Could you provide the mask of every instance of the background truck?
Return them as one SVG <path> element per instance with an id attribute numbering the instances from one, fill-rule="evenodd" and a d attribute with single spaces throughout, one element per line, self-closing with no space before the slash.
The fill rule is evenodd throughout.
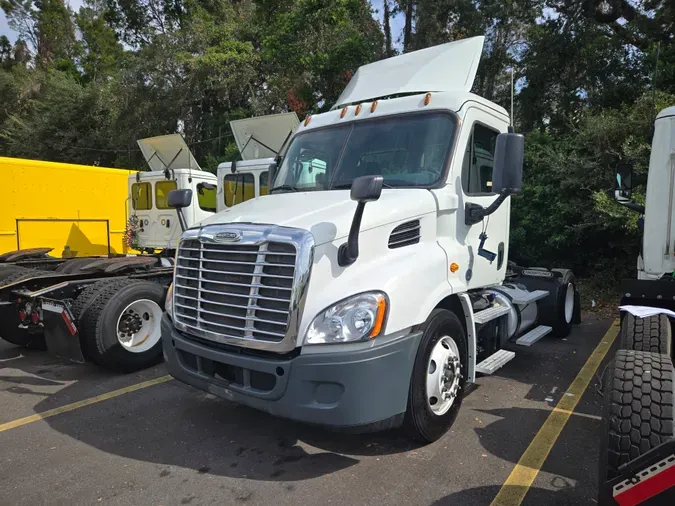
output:
<path id="1" fill-rule="evenodd" d="M 0 319 L 3 323 L 0 337 L 16 345 L 48 349 L 54 354 L 76 361 L 91 360 L 103 366 L 120 371 L 132 371 L 150 366 L 161 359 L 160 322 L 167 287 L 171 280 L 178 241 L 183 230 L 214 214 L 219 206 L 217 176 L 201 170 L 181 135 L 176 134 L 138 140 L 151 172 L 118 171 L 125 177 L 126 192 L 121 194 L 119 186 L 101 178 L 101 169 L 78 167 L 75 184 L 79 179 L 98 182 L 93 192 L 74 184 L 76 193 L 59 192 L 59 201 L 80 200 L 72 213 L 78 218 L 67 222 L 90 223 L 83 215 L 103 216 L 111 197 L 117 199 L 117 214 L 128 212 L 129 217 L 124 232 L 124 248 L 86 249 L 68 239 L 67 248 L 74 257 L 51 256 L 53 246 L 16 250 L 0 255 Z M 260 177 L 259 162 L 253 161 L 234 171 L 237 176 Z M 257 123 L 278 123 L 278 119 L 260 118 Z M 142 253 L 134 256 L 119 254 L 131 250 Z M 259 196 L 259 188 L 255 185 L 251 197 Z M 113 170 L 105 169 L 104 175 L 112 177 Z M 109 225 L 109 218 L 99 220 Z M 40 194 L 34 194 L 33 199 L 40 199 Z M 87 244 L 87 235 L 80 241 Z"/>
<path id="2" fill-rule="evenodd" d="M 503 108 L 470 92 L 484 45 L 480 36 L 413 52 L 360 67 L 331 111 L 305 118 L 271 169 L 270 195 L 242 203 L 191 228 L 182 235 L 161 328 L 167 369 L 175 378 L 211 393 L 289 419 L 361 431 L 404 426 L 414 438 L 428 442 L 440 438 L 451 426 L 461 405 L 463 390 L 480 374 L 490 374 L 515 357 L 514 349 L 530 346 L 548 334 L 565 337 L 581 315 L 574 274 L 568 269 L 522 268 L 508 262 L 510 195 L 520 190 L 523 155 L 523 136 L 511 132 L 509 115 Z"/>
<path id="3" fill-rule="evenodd" d="M 604 374 L 604 415 L 599 462 L 599 505 L 675 504 L 675 372 L 673 366 L 673 320 L 675 305 L 675 221 L 673 217 L 675 201 L 675 106 L 660 111 L 656 118 L 650 159 L 645 207 L 632 202 L 632 167 L 624 163 L 617 168 L 615 197 L 618 202 L 643 215 L 643 245 L 637 263 L 637 279 L 622 280 L 621 321 L 619 348 Z"/>

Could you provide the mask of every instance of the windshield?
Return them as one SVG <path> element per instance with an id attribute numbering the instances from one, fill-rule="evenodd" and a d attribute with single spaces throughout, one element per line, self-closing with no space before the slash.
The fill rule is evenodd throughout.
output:
<path id="1" fill-rule="evenodd" d="M 455 126 L 454 117 L 446 113 L 436 112 L 411 116 L 402 116 L 357 122 L 304 133 L 294 138 L 274 179 L 272 191 L 304 191 L 349 188 L 355 178 L 366 175 L 383 175 L 385 187 L 425 187 L 433 185 L 440 180 L 450 148 Z"/>

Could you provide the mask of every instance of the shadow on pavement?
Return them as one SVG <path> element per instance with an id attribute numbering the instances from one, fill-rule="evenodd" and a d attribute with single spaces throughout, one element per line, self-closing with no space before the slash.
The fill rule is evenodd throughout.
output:
<path id="1" fill-rule="evenodd" d="M 332 432 L 316 427 L 281 419 L 207 395 L 173 380 L 132 394 L 128 394 L 64 416 L 57 416 L 44 420 L 55 430 L 104 452 L 158 465 L 158 478 L 170 477 L 173 466 L 187 468 L 199 473 L 266 481 L 298 481 L 324 476 L 350 467 L 359 462 L 358 456 L 386 455 L 408 451 L 417 447 L 396 432 L 358 435 Z M 62 396 L 68 396 L 72 385 L 64 388 L 49 398 L 50 405 Z M 35 405 L 35 412 L 45 411 L 47 400 Z"/>
<path id="2" fill-rule="evenodd" d="M 553 490 L 531 487 L 526 493 L 525 497 L 522 503 L 525 506 L 564 506 L 585 505 L 590 503 L 585 499 L 577 496 L 573 488 L 561 488 Z M 433 503 L 433 506 L 488 506 L 500 490 L 500 486 L 487 486 L 463 490 L 459 492 L 448 495 Z M 504 490 L 505 493 L 517 493 L 519 496 L 523 492 L 522 487 L 511 487 Z"/>

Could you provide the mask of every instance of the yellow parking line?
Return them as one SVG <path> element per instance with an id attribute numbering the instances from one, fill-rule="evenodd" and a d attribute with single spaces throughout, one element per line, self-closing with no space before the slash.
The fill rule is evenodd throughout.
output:
<path id="1" fill-rule="evenodd" d="M 564 427 L 594 375 L 613 343 L 619 331 L 619 323 L 616 319 L 586 362 L 566 392 L 561 398 L 540 429 L 528 447 L 492 502 L 490 506 L 516 506 L 520 505 Z"/>
<path id="2" fill-rule="evenodd" d="M 173 378 L 168 375 L 139 383 L 93 397 L 79 401 L 39 413 L 2 424 L 0 426 L 0 432 L 2 432 L 21 426 L 71 411 L 110 399 L 148 387 L 166 382 Z"/>

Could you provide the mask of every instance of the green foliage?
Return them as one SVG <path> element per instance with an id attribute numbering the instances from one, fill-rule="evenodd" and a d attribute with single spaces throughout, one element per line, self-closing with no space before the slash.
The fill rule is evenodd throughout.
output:
<path id="1" fill-rule="evenodd" d="M 516 81 L 515 128 L 526 133 L 525 189 L 513 202 L 511 258 L 529 265 L 566 265 L 585 276 L 600 275 L 610 280 L 631 273 L 641 240 L 635 213 L 617 205 L 611 195 L 615 164 L 626 161 L 635 165 L 636 202 L 643 202 L 655 112 L 675 102 L 675 3 L 664 0 L 371 0 L 88 0 L 75 14 L 64 0 L 0 0 L 0 5 L 19 39 L 13 43 L 0 35 L 0 155 L 133 168 L 145 168 L 135 139 L 181 131 L 204 169 L 215 172 L 218 163 L 239 157 L 229 126 L 231 120 L 292 110 L 300 115 L 330 109 L 358 66 L 383 57 L 475 35 L 486 35 L 484 52 L 473 91 L 508 108 L 510 103 L 512 71 Z M 403 33 L 391 33 L 393 15 L 404 16 Z"/>

